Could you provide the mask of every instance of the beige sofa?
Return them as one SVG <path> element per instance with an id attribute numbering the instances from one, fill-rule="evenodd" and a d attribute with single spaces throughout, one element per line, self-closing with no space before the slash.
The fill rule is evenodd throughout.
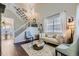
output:
<path id="1" fill-rule="evenodd" d="M 49 43 L 57 45 L 64 43 L 67 43 L 69 38 L 71 38 L 71 30 L 67 30 L 64 34 L 63 36 L 62 36 L 58 34 L 54 35 L 56 34 L 43 33 L 40 34 L 40 39 L 41 39 L 46 42 Z"/>

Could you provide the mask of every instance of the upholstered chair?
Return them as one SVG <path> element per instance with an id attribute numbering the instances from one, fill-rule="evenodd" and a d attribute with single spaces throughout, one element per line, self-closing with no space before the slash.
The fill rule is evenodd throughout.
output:
<path id="1" fill-rule="evenodd" d="M 79 30 L 76 30 L 74 34 L 73 41 L 73 43 L 71 44 L 62 44 L 56 47 L 55 52 L 56 56 L 57 56 L 59 52 L 61 55 L 70 56 L 78 56 L 79 54 Z"/>

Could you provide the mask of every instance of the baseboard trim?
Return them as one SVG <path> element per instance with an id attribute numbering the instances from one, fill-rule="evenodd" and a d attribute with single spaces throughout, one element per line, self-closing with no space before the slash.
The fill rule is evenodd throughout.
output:
<path id="1" fill-rule="evenodd" d="M 28 40 L 28 41 L 22 41 L 22 42 L 13 43 L 16 45 L 16 44 L 20 44 L 21 45 L 21 44 L 29 43 L 29 42 L 33 42 L 31 40 Z M 34 41 L 34 40 L 33 41 Z"/>
<path id="2" fill-rule="evenodd" d="M 26 41 L 21 41 L 23 42 L 14 43 L 16 46 L 16 44 L 20 44 L 21 45 L 22 44 L 29 43 L 29 40 L 28 42 Z"/>

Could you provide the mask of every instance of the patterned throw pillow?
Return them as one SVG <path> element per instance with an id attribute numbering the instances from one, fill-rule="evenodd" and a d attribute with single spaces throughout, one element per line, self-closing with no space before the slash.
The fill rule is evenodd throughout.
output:
<path id="1" fill-rule="evenodd" d="M 60 35 L 57 35 L 56 38 L 60 44 L 64 42 L 64 37 Z"/>

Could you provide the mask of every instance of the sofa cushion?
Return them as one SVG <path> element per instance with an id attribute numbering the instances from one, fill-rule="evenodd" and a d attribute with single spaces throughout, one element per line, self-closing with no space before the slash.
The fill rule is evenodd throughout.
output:
<path id="1" fill-rule="evenodd" d="M 45 42 L 58 45 L 59 43 L 57 39 L 55 38 L 44 37 L 42 38 Z"/>

